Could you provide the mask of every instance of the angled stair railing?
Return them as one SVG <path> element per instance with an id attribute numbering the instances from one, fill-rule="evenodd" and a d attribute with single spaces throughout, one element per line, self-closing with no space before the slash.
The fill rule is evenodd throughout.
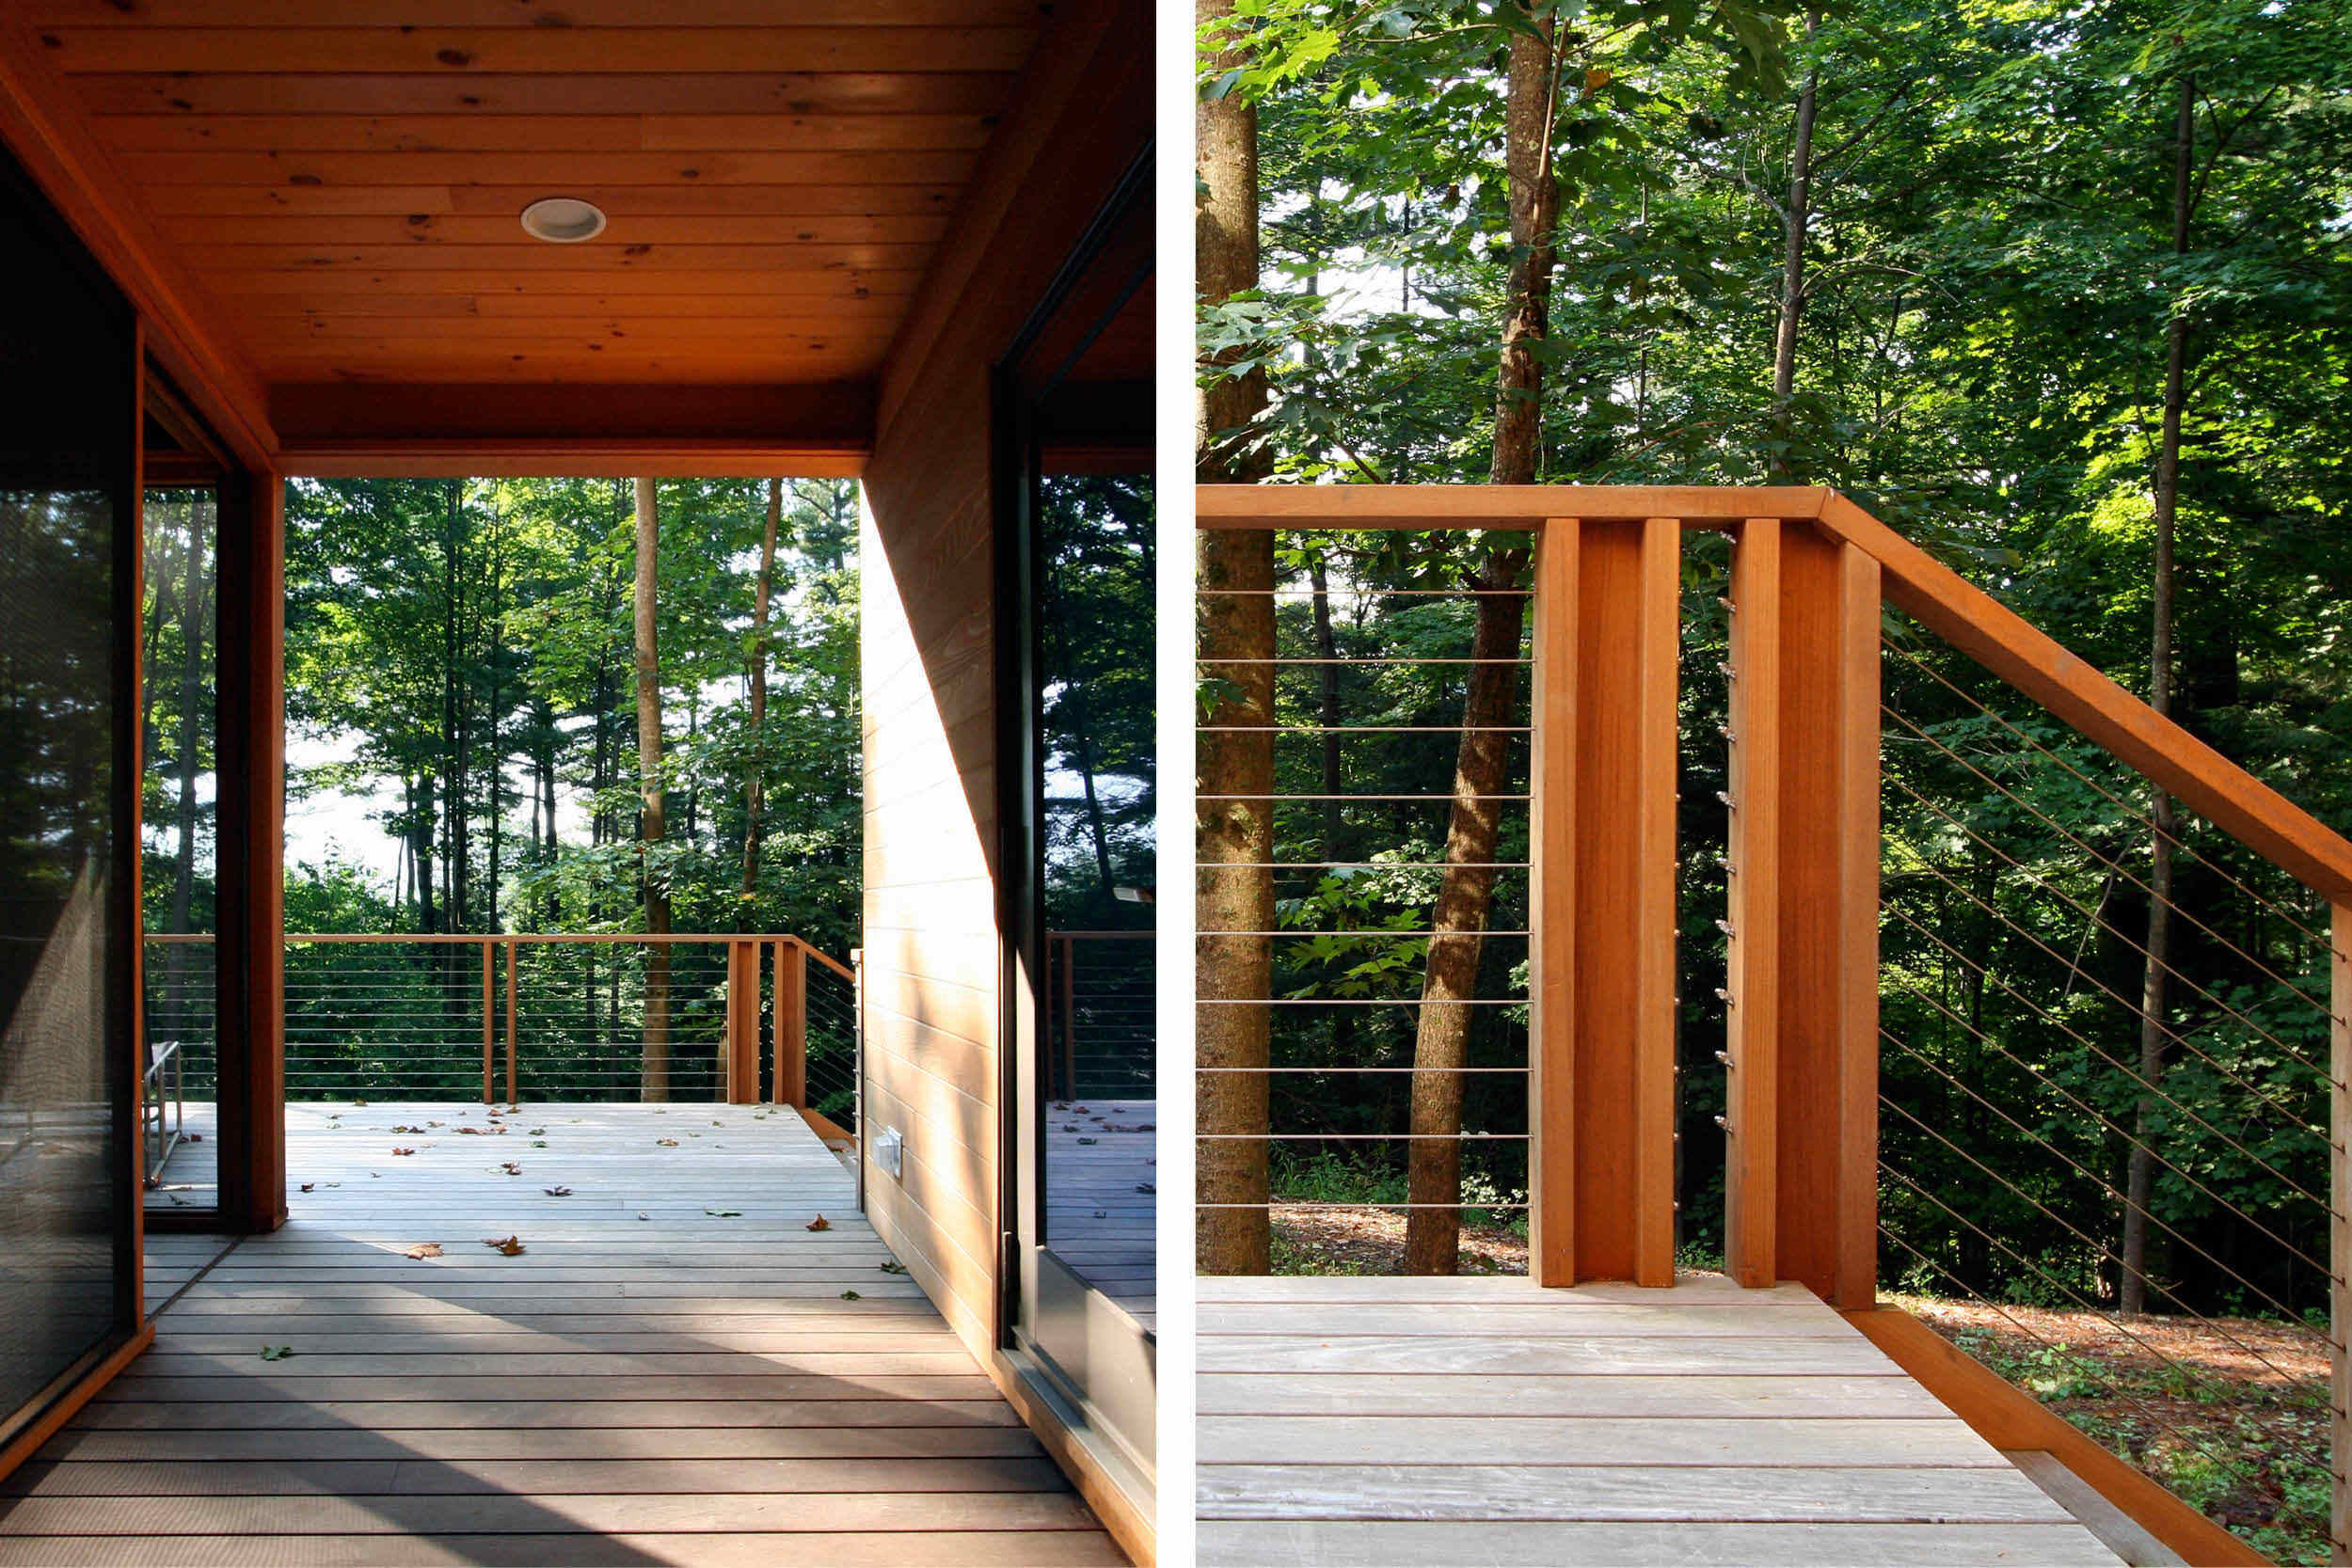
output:
<path id="1" fill-rule="evenodd" d="M 2346 1549 L 2346 1083 L 2352 1053 L 2352 844 L 1847 499 L 1828 490 L 1441 486 L 1202 487 L 1201 529 L 1530 531 L 1535 536 L 1530 988 L 1530 1269 L 1540 1284 L 1618 1277 L 1664 1286 L 1675 1274 L 1677 798 L 1682 534 L 1729 534 L 1728 843 L 1725 847 L 1724 1268 L 1742 1283 L 1805 1282 L 2004 1448 L 2046 1450 L 2191 1561 L 2251 1561 Z M 2241 1528 L 2236 1540 L 2110 1457 L 2113 1449 Z M 2014 1392 L 2019 1383 L 2051 1397 L 2107 1449 Z M 2271 1520 L 2237 1483 L 2255 1478 L 2288 1500 Z"/>

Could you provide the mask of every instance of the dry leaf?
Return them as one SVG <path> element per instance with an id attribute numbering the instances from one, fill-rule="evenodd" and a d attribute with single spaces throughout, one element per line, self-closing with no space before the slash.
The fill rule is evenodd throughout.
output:
<path id="1" fill-rule="evenodd" d="M 669 1138 L 656 1139 L 656 1146 L 660 1147 L 667 1147 L 672 1148 L 678 1147 L 677 1140 Z"/>
<path id="2" fill-rule="evenodd" d="M 506 1174 L 513 1176 L 517 1176 L 521 1174 L 521 1167 L 518 1162 L 510 1161 L 501 1163 L 501 1169 Z"/>
<path id="3" fill-rule="evenodd" d="M 528 1130 L 528 1134 L 533 1137 L 543 1136 L 547 1131 L 545 1128 L 535 1128 Z"/>
<path id="4" fill-rule="evenodd" d="M 396 1156 L 406 1156 L 415 1154 L 415 1149 L 411 1148 L 395 1147 L 389 1151 Z"/>
<path id="5" fill-rule="evenodd" d="M 895 1260 L 887 1260 L 879 1265 L 882 1272 L 894 1275 L 905 1275 L 907 1271 L 905 1265 Z"/>
<path id="6" fill-rule="evenodd" d="M 437 1243 L 426 1243 L 414 1245 L 406 1249 L 405 1256 L 413 1259 L 423 1259 L 442 1256 L 443 1248 Z"/>
<path id="7" fill-rule="evenodd" d="M 724 1211 L 707 1209 L 703 1212 L 707 1215 L 715 1217 L 740 1217 L 741 1211 Z"/>
<path id="8" fill-rule="evenodd" d="M 480 1135 L 482 1130 L 471 1126 L 461 1126 L 456 1130 L 460 1134 L 469 1135 Z"/>
<path id="9" fill-rule="evenodd" d="M 309 1193 L 314 1190 L 315 1183 L 311 1182 L 304 1182 L 300 1184 L 299 1190 L 304 1193 Z"/>
<path id="10" fill-rule="evenodd" d="M 815 1231 L 823 1231 L 831 1228 L 830 1222 L 820 1213 L 805 1226 L 806 1230 Z"/>
<path id="11" fill-rule="evenodd" d="M 565 1185 L 558 1185 L 543 1189 L 548 1196 L 571 1196 L 573 1190 Z"/>
<path id="12" fill-rule="evenodd" d="M 846 1290 L 840 1293 L 840 1299 L 848 1301 L 856 1301 L 862 1299 L 860 1293 L 853 1290 Z"/>
<path id="13" fill-rule="evenodd" d="M 509 1257 L 521 1254 L 527 1249 L 516 1236 L 511 1235 L 503 1239 L 485 1238 L 483 1243 Z"/>
<path id="14" fill-rule="evenodd" d="M 260 1352 L 260 1357 L 268 1362 L 275 1362 L 290 1357 L 295 1354 L 292 1346 L 272 1346 L 264 1345 Z"/>

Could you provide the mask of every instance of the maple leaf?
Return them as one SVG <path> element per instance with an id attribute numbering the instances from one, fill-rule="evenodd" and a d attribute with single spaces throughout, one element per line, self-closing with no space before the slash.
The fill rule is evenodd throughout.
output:
<path id="1" fill-rule="evenodd" d="M 831 1228 L 830 1222 L 820 1213 L 805 1226 L 806 1229 L 812 1231 L 823 1231 Z"/>
<path id="2" fill-rule="evenodd" d="M 521 1174 L 521 1167 L 518 1162 L 510 1161 L 501 1163 L 501 1169 L 506 1174 L 513 1176 L 517 1176 Z"/>
<path id="3" fill-rule="evenodd" d="M 394 1156 L 405 1156 L 413 1155 L 416 1150 L 412 1148 L 394 1147 L 390 1151 Z"/>
<path id="4" fill-rule="evenodd" d="M 503 1239 L 485 1238 L 483 1243 L 509 1257 L 522 1254 L 526 1249 L 516 1235 L 511 1235 Z"/>

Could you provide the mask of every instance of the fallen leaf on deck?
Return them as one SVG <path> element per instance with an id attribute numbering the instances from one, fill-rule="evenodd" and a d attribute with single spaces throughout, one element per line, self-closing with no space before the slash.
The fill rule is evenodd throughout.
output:
<path id="1" fill-rule="evenodd" d="M 309 1193 L 313 1191 L 315 1183 L 311 1182 L 304 1182 L 300 1184 L 299 1190 L 304 1193 Z"/>
<path id="2" fill-rule="evenodd" d="M 413 1155 L 416 1150 L 412 1148 L 394 1147 L 390 1151 L 394 1156 L 405 1156 Z"/>
<path id="3" fill-rule="evenodd" d="M 510 1257 L 521 1254 L 527 1249 L 516 1236 L 511 1235 L 504 1239 L 484 1238 L 484 1244 Z"/>
<path id="4" fill-rule="evenodd" d="M 1095 1145 L 1100 1141 L 1093 1137 L 1082 1136 L 1074 1140 L 1079 1146 L 1090 1146 Z"/>
<path id="5" fill-rule="evenodd" d="M 704 1212 L 714 1217 L 740 1217 L 741 1212 L 738 1211 L 723 1211 L 706 1209 Z"/>
<path id="6" fill-rule="evenodd" d="M 461 1126 L 456 1130 L 460 1134 L 469 1135 L 480 1135 L 483 1130 L 470 1126 Z"/>
<path id="7" fill-rule="evenodd" d="M 853 1290 L 846 1290 L 841 1292 L 840 1299 L 850 1301 L 862 1300 L 862 1295 Z"/>
<path id="8" fill-rule="evenodd" d="M 501 1163 L 501 1169 L 506 1174 L 518 1177 L 521 1173 L 521 1167 L 518 1162 L 510 1161 Z"/>
<path id="9" fill-rule="evenodd" d="M 564 1185 L 558 1185 L 543 1189 L 548 1196 L 571 1196 L 573 1190 Z"/>
<path id="10" fill-rule="evenodd" d="M 823 1231 L 831 1228 L 830 1223 L 820 1212 L 810 1222 L 804 1227 L 811 1231 Z"/>
<path id="11" fill-rule="evenodd" d="M 904 1275 L 908 1272 L 905 1265 L 895 1260 L 887 1260 L 879 1265 L 882 1272 L 896 1275 Z"/>
<path id="12" fill-rule="evenodd" d="M 405 1256 L 413 1259 L 423 1259 L 442 1256 L 443 1248 L 437 1243 L 425 1243 L 411 1246 L 405 1250 Z"/>
<path id="13" fill-rule="evenodd" d="M 1155 1185 L 1152 1183 L 1143 1183 L 1136 1186 L 1136 1191 L 1141 1194 L 1151 1195 L 1155 1193 Z"/>
<path id="14" fill-rule="evenodd" d="M 657 1147 L 678 1147 L 676 1139 L 661 1138 L 655 1140 Z"/>
<path id="15" fill-rule="evenodd" d="M 548 1147 L 547 1141 L 543 1139 L 534 1139 L 532 1147 L 543 1148 Z"/>
<path id="16" fill-rule="evenodd" d="M 547 1131 L 545 1128 L 534 1128 L 528 1130 L 528 1134 L 534 1137 L 543 1136 Z"/>
<path id="17" fill-rule="evenodd" d="M 292 1346 L 272 1346 L 264 1345 L 260 1352 L 260 1358 L 269 1362 L 276 1362 L 292 1356 L 295 1354 Z"/>

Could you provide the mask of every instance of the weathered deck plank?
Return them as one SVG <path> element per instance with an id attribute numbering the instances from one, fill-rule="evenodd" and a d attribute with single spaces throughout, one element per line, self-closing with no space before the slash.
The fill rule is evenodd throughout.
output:
<path id="1" fill-rule="evenodd" d="M 1201 1280 L 1199 1328 L 1198 1559 L 1202 1565 L 1559 1563 L 2110 1563 L 2120 1560 L 2069 1513 L 1818 1300 L 1794 1286 L 1750 1293 L 1711 1278 L 1660 1291 L 1608 1286 L 1541 1291 L 1522 1279 L 1284 1279 Z"/>
<path id="2" fill-rule="evenodd" d="M 292 1219 L 282 1231 L 229 1249 L 211 1237 L 156 1237 L 151 1254 L 151 1301 L 165 1302 L 156 1345 L 0 1489 L 0 1564 L 279 1563 L 1097 1563 L 1121 1560 L 1106 1534 L 857 1212 L 851 1177 L 795 1115 L 758 1107 L 544 1105 L 493 1117 L 478 1104 L 296 1105 L 288 1119 Z M 512 1234 L 525 1250 L 510 1257 L 482 1244 Z"/>

